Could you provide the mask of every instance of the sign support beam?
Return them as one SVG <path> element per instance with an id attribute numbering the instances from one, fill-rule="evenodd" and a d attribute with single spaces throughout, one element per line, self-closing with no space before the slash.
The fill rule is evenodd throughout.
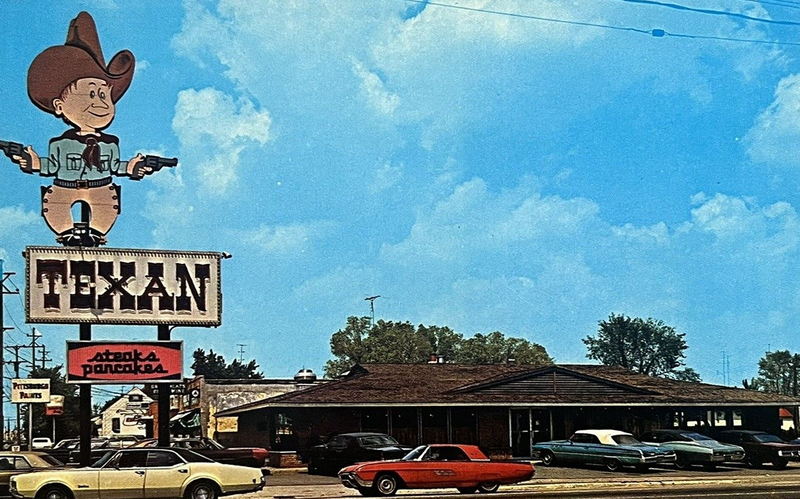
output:
<path id="1" fill-rule="evenodd" d="M 170 447 L 170 406 L 171 384 L 164 384 L 159 386 L 158 395 L 158 447 Z M 170 326 L 166 325 L 158 325 L 158 341 L 166 341 L 170 340 Z"/>
<path id="2" fill-rule="evenodd" d="M 92 418 L 91 385 L 81 384 L 79 388 L 79 416 L 80 420 L 79 424 L 80 442 L 80 466 L 89 466 L 91 446 L 92 428 L 91 418 Z M 82 324 L 79 324 L 79 340 L 91 340 L 92 333 L 91 324 Z"/>

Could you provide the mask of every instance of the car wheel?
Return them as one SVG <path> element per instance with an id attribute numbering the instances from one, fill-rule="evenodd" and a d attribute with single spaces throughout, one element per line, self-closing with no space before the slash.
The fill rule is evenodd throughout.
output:
<path id="1" fill-rule="evenodd" d="M 62 486 L 51 485 L 46 487 L 39 492 L 36 496 L 37 499 L 72 499 L 73 495 L 69 490 Z"/>
<path id="2" fill-rule="evenodd" d="M 310 459 L 307 464 L 307 470 L 308 474 L 310 474 L 315 475 L 320 474 L 320 467 L 316 460 Z"/>
<path id="3" fill-rule="evenodd" d="M 688 460 L 684 458 L 678 458 L 675 462 L 675 467 L 678 469 L 684 470 L 689 469 L 692 467 L 692 463 Z"/>
<path id="4" fill-rule="evenodd" d="M 620 462 L 618 460 L 614 459 L 608 459 L 604 462 L 605 468 L 609 471 L 615 472 L 621 470 L 622 466 Z"/>
<path id="5" fill-rule="evenodd" d="M 460 487 L 456 489 L 461 493 L 464 494 L 469 494 L 473 493 L 478 489 L 475 487 Z"/>
<path id="6" fill-rule="evenodd" d="M 375 478 L 373 486 L 377 494 L 381 496 L 389 496 L 395 494 L 399 487 L 397 478 L 393 475 L 384 473 Z"/>
<path id="7" fill-rule="evenodd" d="M 207 481 L 199 481 L 189 485 L 185 494 L 185 499 L 216 499 L 218 494 L 216 486 L 212 483 Z"/>
<path id="8" fill-rule="evenodd" d="M 481 493 L 493 493 L 497 491 L 499 487 L 499 483 L 495 482 L 487 482 L 478 484 L 478 491 Z"/>
<path id="9" fill-rule="evenodd" d="M 790 461 L 786 458 L 776 458 L 776 459 L 772 461 L 772 464 L 775 469 L 785 469 Z"/>
<path id="10" fill-rule="evenodd" d="M 641 473 L 645 473 L 649 471 L 650 467 L 648 464 L 638 464 L 640 465 L 636 465 L 636 470 Z"/>
<path id="11" fill-rule="evenodd" d="M 550 451 L 543 451 L 541 455 L 541 460 L 543 465 L 545 466 L 549 466 L 553 465 L 555 461 L 555 457 L 553 453 Z"/>

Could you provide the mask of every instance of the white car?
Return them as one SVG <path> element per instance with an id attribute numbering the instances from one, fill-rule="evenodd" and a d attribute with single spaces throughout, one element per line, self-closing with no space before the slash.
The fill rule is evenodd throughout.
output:
<path id="1" fill-rule="evenodd" d="M 9 482 L 9 492 L 15 499 L 133 499 L 156 498 L 215 499 L 219 496 L 260 491 L 265 486 L 265 477 L 260 469 L 240 466 L 221 464 L 186 449 L 164 449 L 160 448 L 142 449 L 135 448 L 112 451 L 89 467 L 23 473 L 12 476 Z"/>
<path id="2" fill-rule="evenodd" d="M 47 449 L 52 448 L 53 444 L 52 439 L 45 437 L 37 437 L 32 439 L 32 449 L 36 450 L 37 449 Z"/>

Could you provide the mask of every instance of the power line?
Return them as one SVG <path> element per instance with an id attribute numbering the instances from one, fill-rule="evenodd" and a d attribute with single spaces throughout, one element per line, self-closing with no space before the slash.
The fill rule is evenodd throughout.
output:
<path id="1" fill-rule="evenodd" d="M 675 3 L 670 3 L 653 0 L 618 0 L 627 3 L 631 3 L 656 6 L 677 10 L 702 14 L 731 17 L 750 21 L 781 25 L 796 26 L 800 26 L 800 22 L 793 21 L 777 20 L 750 16 L 735 12 L 720 11 L 716 10 L 691 7 Z"/>
<path id="2" fill-rule="evenodd" d="M 671 32 L 660 28 L 644 29 L 634 27 L 603 24 L 544 17 L 496 10 L 476 8 L 423 0 L 402 0 L 407 2 L 465 11 L 496 15 L 546 22 L 572 25 L 638 33 L 649 35 L 656 38 L 669 37 L 689 39 L 722 41 L 731 42 L 786 46 L 800 46 L 800 42 L 792 42 L 729 37 Z"/>

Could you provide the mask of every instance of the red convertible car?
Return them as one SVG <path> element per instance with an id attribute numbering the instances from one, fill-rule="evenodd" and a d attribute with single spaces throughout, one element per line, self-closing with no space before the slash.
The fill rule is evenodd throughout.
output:
<path id="1" fill-rule="evenodd" d="M 399 460 L 358 463 L 344 468 L 338 472 L 343 485 L 357 489 L 363 496 L 392 496 L 399 488 L 444 488 L 453 487 L 462 493 L 495 492 L 501 484 L 510 484 L 528 480 L 534 476 L 534 466 L 528 461 L 491 461 L 476 445 L 437 444 L 418 447 Z"/>

